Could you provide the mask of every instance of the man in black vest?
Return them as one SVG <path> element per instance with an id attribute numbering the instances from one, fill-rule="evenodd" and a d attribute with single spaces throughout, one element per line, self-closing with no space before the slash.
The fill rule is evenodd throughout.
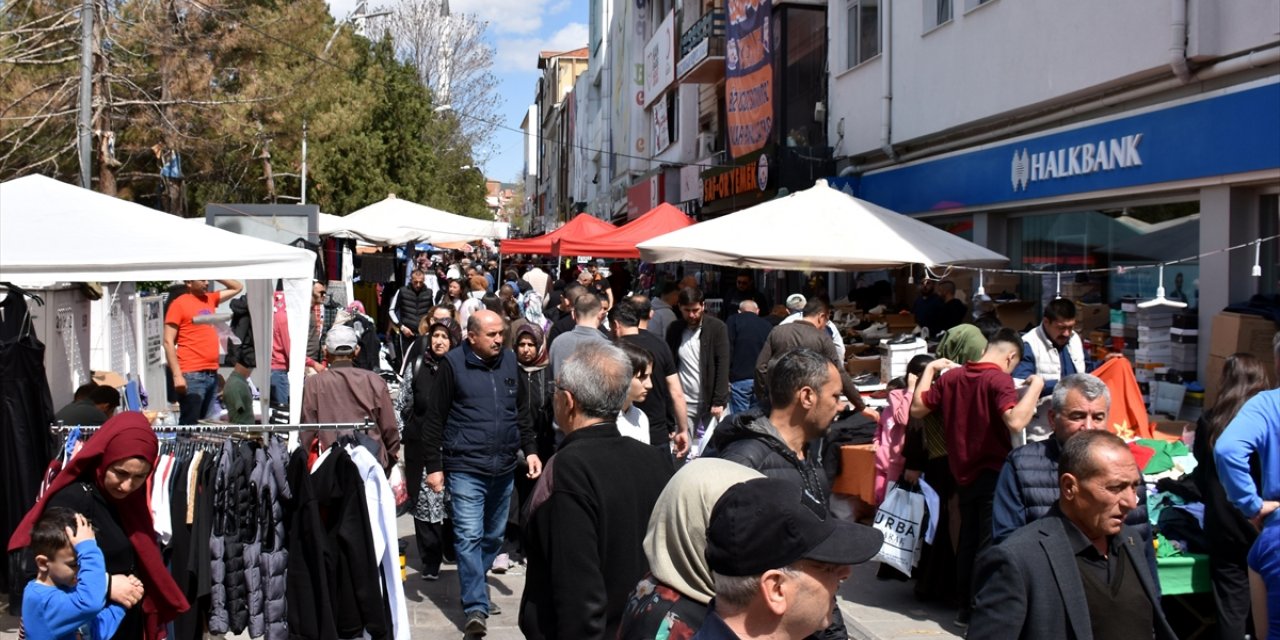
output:
<path id="1" fill-rule="evenodd" d="M 480 309 L 468 318 L 466 342 L 447 353 L 429 396 L 438 399 L 425 416 L 424 427 L 426 483 L 431 490 L 440 491 L 447 486 L 451 495 L 458 573 L 468 636 L 479 637 L 487 631 L 487 617 L 499 613 L 489 597 L 485 577 L 503 543 L 517 463 L 523 458 L 527 478 L 536 479 L 543 469 L 536 451 L 535 430 L 526 408 L 517 403 L 519 370 L 514 352 L 504 347 L 505 323 L 501 316 L 487 309 Z"/>
<path id="2" fill-rule="evenodd" d="M 395 292 L 388 308 L 391 325 L 388 338 L 392 346 L 393 368 L 398 371 L 405 351 L 412 343 L 416 336 L 420 319 L 428 312 L 433 305 L 436 293 L 426 286 L 426 273 L 419 269 L 412 272 L 408 287 L 402 287 Z"/>
<path id="3" fill-rule="evenodd" d="M 989 548 L 979 557 L 975 573 L 974 610 L 967 636 L 975 638 L 1090 638 L 1097 640 L 1148 638 L 1171 640 L 1177 637 L 1163 615 L 1155 582 L 1145 561 L 1141 533 L 1125 523 L 1125 517 L 1138 505 L 1141 476 L 1131 451 L 1117 435 L 1101 430 L 1079 432 L 1063 445 L 1058 468 L 1060 498 L 1045 516 L 1020 529 L 1003 542 Z"/>

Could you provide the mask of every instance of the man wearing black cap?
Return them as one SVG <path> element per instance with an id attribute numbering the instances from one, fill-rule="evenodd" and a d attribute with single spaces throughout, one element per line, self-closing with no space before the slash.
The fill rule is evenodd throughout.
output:
<path id="1" fill-rule="evenodd" d="M 708 524 L 706 558 L 714 579 L 716 596 L 695 640 L 744 640 L 752 638 L 802 639 L 831 625 L 833 602 L 840 583 L 850 575 L 852 565 L 867 561 L 877 553 L 884 539 L 876 529 L 843 521 L 827 514 L 824 505 L 786 481 L 762 477 L 732 486 L 715 504 Z"/>

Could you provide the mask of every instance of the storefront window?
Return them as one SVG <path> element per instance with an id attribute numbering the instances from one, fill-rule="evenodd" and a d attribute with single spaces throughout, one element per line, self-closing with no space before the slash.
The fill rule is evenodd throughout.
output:
<path id="1" fill-rule="evenodd" d="M 1193 259 L 1165 267 L 1164 282 L 1167 297 L 1185 301 L 1193 308 L 1198 304 L 1199 205 L 1195 201 L 1152 206 L 1080 211 L 1019 217 L 1010 220 L 1008 253 L 1012 268 L 1063 272 L 1102 269 L 1107 271 L 1083 274 L 1023 276 L 1018 286 L 1021 298 L 1046 302 L 1057 295 L 1084 303 L 1115 303 L 1126 297 L 1145 299 L 1155 296 L 1158 274 L 1154 268 L 1136 268 L 1188 258 Z"/>

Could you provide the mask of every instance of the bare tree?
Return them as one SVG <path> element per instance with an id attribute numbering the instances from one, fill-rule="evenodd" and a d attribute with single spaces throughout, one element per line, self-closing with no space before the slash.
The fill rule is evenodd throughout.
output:
<path id="1" fill-rule="evenodd" d="M 503 100 L 498 92 L 499 84 L 492 70 L 496 51 L 483 39 L 489 23 L 481 21 L 473 14 L 459 14 L 450 12 L 447 0 L 401 0 L 390 9 L 391 14 L 374 25 L 389 32 L 399 56 L 418 70 L 424 84 L 430 88 L 437 104 L 452 106 L 461 137 L 456 146 L 470 149 L 475 164 L 483 164 L 494 151 L 492 139 L 500 118 L 498 112 Z"/>

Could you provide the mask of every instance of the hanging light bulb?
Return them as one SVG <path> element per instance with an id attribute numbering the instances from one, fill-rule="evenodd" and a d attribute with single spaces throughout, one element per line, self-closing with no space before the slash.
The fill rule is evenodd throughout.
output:
<path id="1" fill-rule="evenodd" d="M 1057 273 L 1056 276 L 1055 295 L 1055 299 L 1062 298 L 1061 293 L 1061 273 Z"/>
<path id="2" fill-rule="evenodd" d="M 1165 297 L 1165 288 L 1163 282 L 1163 264 L 1160 264 L 1158 274 L 1158 286 L 1155 298 L 1138 303 L 1138 307 L 1144 309 L 1159 306 L 1168 306 L 1176 308 L 1183 308 L 1187 307 L 1187 303 L 1181 301 L 1171 300 Z"/>
<path id="3" fill-rule="evenodd" d="M 1261 239 L 1255 241 L 1255 263 L 1252 268 L 1251 275 L 1254 277 L 1261 277 L 1262 273 L 1260 262 L 1260 255 Z"/>
<path id="4" fill-rule="evenodd" d="M 985 296 L 984 279 L 984 270 L 979 269 L 978 274 L 978 284 L 975 296 Z"/>

